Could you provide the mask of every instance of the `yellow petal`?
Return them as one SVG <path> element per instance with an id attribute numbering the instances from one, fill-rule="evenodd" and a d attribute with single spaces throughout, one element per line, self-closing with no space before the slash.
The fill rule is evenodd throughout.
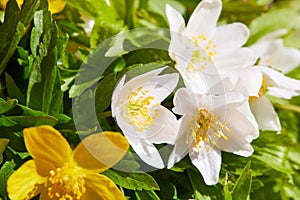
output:
<path id="1" fill-rule="evenodd" d="M 38 184 L 44 183 L 44 179 L 37 174 L 35 162 L 31 160 L 25 163 L 10 176 L 7 181 L 7 191 L 10 199 L 13 200 L 19 200 L 26 199 L 26 197 L 30 196 L 31 198 L 35 196 L 39 193 Z"/>
<path id="2" fill-rule="evenodd" d="M 88 174 L 85 179 L 86 183 L 86 191 L 84 194 L 82 199 L 85 200 L 97 199 L 98 200 L 125 200 L 125 198 L 123 194 L 113 182 L 113 181 L 106 177 L 106 176 L 98 174 Z"/>
<path id="3" fill-rule="evenodd" d="M 64 137 L 57 130 L 50 126 L 40 126 L 36 127 L 28 128 L 24 129 L 24 138 L 26 147 L 28 151 L 35 161 L 38 169 L 41 168 L 41 171 L 45 166 L 46 162 L 52 163 L 55 167 L 61 167 L 67 162 L 71 161 L 71 149 L 68 143 Z"/>
<path id="4" fill-rule="evenodd" d="M 49 9 L 52 15 L 53 14 L 58 13 L 62 11 L 64 8 L 66 4 L 66 2 L 62 0 L 48 0 L 49 5 Z"/>
<path id="5" fill-rule="evenodd" d="M 102 132 L 104 133 L 99 133 L 91 135 L 85 138 L 75 149 L 73 153 L 73 157 L 77 164 L 82 167 L 86 169 L 93 170 L 100 172 L 104 171 L 114 165 L 123 158 L 129 147 L 128 140 L 127 142 L 126 138 L 119 133 L 113 132 Z"/>

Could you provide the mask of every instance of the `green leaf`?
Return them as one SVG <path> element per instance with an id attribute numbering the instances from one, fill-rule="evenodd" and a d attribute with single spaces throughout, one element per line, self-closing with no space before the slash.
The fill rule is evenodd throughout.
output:
<path id="1" fill-rule="evenodd" d="M 230 186 L 232 186 L 232 182 L 228 180 L 228 173 L 226 173 L 225 181 L 223 191 L 224 189 L 224 199 L 227 200 L 232 200 L 232 195 L 230 187 L 231 188 Z"/>
<path id="2" fill-rule="evenodd" d="M 281 8 L 273 10 L 259 17 L 252 21 L 249 28 L 250 28 L 251 35 L 249 39 L 247 44 L 249 45 L 253 43 L 266 34 L 274 31 L 280 29 L 285 29 L 288 31 L 293 29 L 294 28 L 298 27 L 298 26 L 300 22 L 300 17 L 297 9 L 295 9 L 292 7 L 289 7 L 285 8 Z"/>
<path id="3" fill-rule="evenodd" d="M 242 171 L 242 172 L 234 186 L 232 193 L 232 199 L 237 200 L 246 200 L 250 197 L 249 196 L 251 190 L 252 178 L 252 172 L 250 166 L 251 166 L 251 162 L 249 161 Z"/>
<path id="4" fill-rule="evenodd" d="M 122 187 L 132 190 L 159 190 L 159 187 L 154 178 L 148 174 L 143 172 L 139 173 L 129 173 L 118 171 L 112 170 L 108 170 L 103 173 L 103 174 L 108 177 L 115 183 L 121 186 Z"/>
<path id="5" fill-rule="evenodd" d="M 5 71 L 5 79 L 6 87 L 8 94 L 10 98 L 15 98 L 19 100 L 19 101 L 21 101 L 19 102 L 24 104 L 25 102 L 25 98 L 21 91 L 19 89 L 12 77 L 7 73 Z"/>
<path id="6" fill-rule="evenodd" d="M 96 21 L 91 33 L 90 40 L 90 44 L 91 48 L 93 48 L 97 47 L 98 44 L 111 37 L 115 35 L 121 31 L 123 27 L 123 22 L 121 21 L 117 21 L 113 23 L 108 23 L 104 21 L 103 20 L 101 17 L 100 19 L 96 19 Z"/>
<path id="7" fill-rule="evenodd" d="M 11 99 L 7 101 L 4 100 L 0 98 L 0 114 L 6 113 L 7 112 L 11 110 L 17 105 L 18 101 L 15 99 Z"/>
<path id="8" fill-rule="evenodd" d="M 12 0 L 7 3 L 4 21 L 4 23 L 0 25 L 0 45 L 1 43 L 0 50 L 0 76 L 5 68 L 8 62 L 16 50 L 17 46 L 26 30 L 27 25 L 28 25 L 33 17 L 34 13 L 38 8 L 41 0 L 28 0 L 23 3 L 21 11 L 16 2 L 17 1 Z"/>
<path id="9" fill-rule="evenodd" d="M 14 167 L 17 165 L 12 161 L 8 161 L 4 163 L 0 170 L 0 196 L 4 197 L 7 196 L 6 187 L 6 182 L 9 176 L 14 172 Z"/>
<path id="10" fill-rule="evenodd" d="M 58 40 L 59 39 L 57 27 L 52 21 L 51 13 L 46 9 L 36 11 L 34 18 L 34 27 L 31 33 L 31 43 L 30 45 L 32 53 L 32 57 L 33 61 L 30 67 L 30 75 L 28 85 L 27 94 L 26 105 L 34 109 L 39 110 L 51 114 L 57 114 L 62 112 L 63 98 L 63 94 L 60 87 L 60 79 L 59 74 L 57 69 L 57 65 L 58 55 L 61 55 L 61 52 L 58 52 L 58 48 L 62 52 L 64 41 Z M 47 6 L 47 1 L 45 1 L 45 6 Z"/>
<path id="11" fill-rule="evenodd" d="M 48 125 L 53 126 L 57 124 L 59 120 L 51 116 L 11 116 L 6 118 L 17 123 L 20 125 L 27 127 L 43 125 Z"/>
<path id="12" fill-rule="evenodd" d="M 197 200 L 209 200 L 213 199 L 215 200 L 220 199 L 224 199 L 224 197 L 220 191 L 223 189 L 219 187 L 221 186 L 220 185 L 208 186 L 205 184 L 201 174 L 200 173 L 196 168 L 192 168 L 186 170 L 187 173 L 193 189 L 194 191 L 194 198 Z"/>
<path id="13" fill-rule="evenodd" d="M 111 101 L 112 94 L 115 87 L 118 81 L 118 80 L 115 73 L 111 73 L 113 74 L 110 74 L 100 81 L 96 89 L 95 98 L 95 106 L 96 112 L 99 117 L 101 117 L 101 113 L 106 110 L 106 108 L 110 105 Z"/>
<path id="14" fill-rule="evenodd" d="M 14 121 L 4 116 L 1 116 L 0 119 L 0 126 L 10 127 L 11 126 L 17 125 L 18 124 Z"/>
<path id="15" fill-rule="evenodd" d="M 107 4 L 107 1 L 103 0 L 87 0 L 83 1 L 71 0 L 67 0 L 67 3 L 72 6 L 76 8 L 86 14 L 95 18 L 100 17 L 102 17 L 106 19 L 104 20 L 112 21 L 116 19 L 116 13 L 113 7 L 112 6 Z"/>
<path id="16" fill-rule="evenodd" d="M 287 155 L 285 151 L 289 151 L 286 148 L 278 146 L 273 146 L 271 147 L 267 147 L 256 149 L 257 152 L 258 153 L 253 155 L 253 158 L 255 158 L 259 160 L 265 164 L 267 166 L 280 172 L 286 173 L 287 172 L 292 172 L 293 170 L 288 160 L 287 159 Z"/>
<path id="17" fill-rule="evenodd" d="M 0 138 L 0 164 L 2 164 L 3 160 L 3 155 L 2 155 L 6 147 L 9 142 L 9 139 L 4 138 Z"/>
<path id="18" fill-rule="evenodd" d="M 160 200 L 160 199 L 154 191 L 135 191 L 135 194 L 138 200 L 144 200 L 148 199 L 151 200 L 149 199 L 154 200 Z"/>

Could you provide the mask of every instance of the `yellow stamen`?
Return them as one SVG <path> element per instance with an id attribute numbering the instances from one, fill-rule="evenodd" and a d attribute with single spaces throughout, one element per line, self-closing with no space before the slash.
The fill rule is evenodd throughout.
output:
<path id="1" fill-rule="evenodd" d="M 199 72 L 205 69 L 205 66 L 208 66 L 208 63 L 214 62 L 212 58 L 217 54 L 216 47 L 217 47 L 216 44 L 214 44 L 212 40 L 207 40 L 206 36 L 203 34 L 202 34 L 197 37 L 192 36 L 191 41 L 194 43 L 195 47 L 202 47 L 202 49 L 196 49 L 192 50 L 192 53 L 190 63 L 186 69 L 186 72 L 187 74 L 192 73 Z"/>
<path id="2" fill-rule="evenodd" d="M 217 145 L 216 144 L 218 139 L 223 138 L 221 139 L 228 140 L 228 136 L 225 136 L 224 131 L 231 132 L 230 128 L 226 126 L 226 121 L 221 122 L 219 117 L 217 116 L 205 109 L 200 109 L 196 115 L 194 116 L 190 122 L 190 125 L 191 135 L 194 142 L 194 146 L 199 152 L 200 148 L 200 143 L 203 142 L 207 144 Z M 209 146 L 205 146 L 207 153 L 210 149 Z"/>
<path id="3" fill-rule="evenodd" d="M 86 189 L 84 185 L 85 185 L 84 176 L 79 174 L 79 169 L 70 164 L 67 164 L 62 167 L 50 171 L 50 175 L 46 183 L 46 187 L 48 188 L 48 194 L 49 198 L 53 198 L 55 197 L 59 199 L 60 200 L 76 200 L 81 199 L 82 195 L 84 194 Z"/>
<path id="4" fill-rule="evenodd" d="M 149 127 L 154 125 L 153 121 L 155 120 L 158 115 L 159 117 L 159 111 L 156 109 L 151 109 L 161 104 L 157 103 L 158 104 L 152 104 L 152 101 L 156 98 L 147 94 L 151 91 L 147 90 L 143 90 L 143 87 L 139 87 L 136 91 L 131 92 L 131 94 L 127 97 L 127 101 L 123 103 L 123 116 L 126 121 L 132 125 L 140 132 L 141 132 L 148 129 Z"/>
<path id="5" fill-rule="evenodd" d="M 250 103 L 251 103 L 258 98 L 261 97 L 265 96 L 268 87 L 272 87 L 272 85 L 267 83 L 265 76 L 263 76 L 262 80 L 262 84 L 260 89 L 258 93 L 258 97 L 256 96 L 250 96 L 248 100 L 249 102 Z"/>

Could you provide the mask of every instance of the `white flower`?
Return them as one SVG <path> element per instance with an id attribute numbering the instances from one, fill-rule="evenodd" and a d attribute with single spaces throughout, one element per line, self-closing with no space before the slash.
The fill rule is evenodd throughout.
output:
<path id="1" fill-rule="evenodd" d="M 125 83 L 125 76 L 123 76 L 113 92 L 111 106 L 112 112 L 112 116 L 116 118 L 116 122 L 123 132 L 132 147 L 142 160 L 148 164 L 157 168 L 163 168 L 164 164 L 160 155 L 154 144 L 166 143 L 170 144 L 174 144 L 179 125 L 175 115 L 166 108 L 159 104 L 173 91 L 177 84 L 179 77 L 178 73 L 159 75 L 166 67 L 158 69 L 154 70 L 136 77 Z"/>
<path id="2" fill-rule="evenodd" d="M 242 47 L 246 42 L 249 36 L 249 30 L 243 23 L 235 23 L 218 26 L 217 28 L 216 24 L 221 12 L 222 4 L 221 0 L 202 0 L 194 11 L 189 20 L 186 27 L 184 20 L 180 13 L 168 5 L 166 7 L 166 15 L 167 15 L 171 31 L 171 40 L 169 48 L 169 53 L 171 58 L 176 61 L 176 68 L 181 74 L 185 82 L 186 86 L 192 88 L 194 91 L 204 93 L 212 86 L 219 82 L 233 70 L 253 65 L 257 58 L 249 48 Z M 216 79 L 216 76 L 220 76 L 220 79 Z"/>
<path id="3" fill-rule="evenodd" d="M 262 66 L 255 66 L 251 68 L 252 72 L 248 71 L 244 73 L 249 75 L 254 72 L 256 73 L 260 73 L 262 78 L 261 85 L 260 89 L 256 96 L 250 97 L 249 102 L 250 100 L 250 105 L 252 112 L 256 119 L 259 125 L 259 129 L 266 130 L 281 131 L 281 127 L 279 118 L 272 104 L 269 99 L 265 96 L 266 94 L 280 98 L 289 99 L 300 94 L 300 81 L 295 79 L 290 78 L 279 72 L 275 70 L 268 67 Z M 247 79 L 243 79 L 244 83 L 239 85 L 247 84 L 251 84 L 251 81 L 246 84 Z"/>
<path id="4" fill-rule="evenodd" d="M 284 46 L 284 44 L 283 39 L 277 37 L 286 34 L 286 30 L 278 30 L 280 31 L 273 32 L 265 36 L 259 40 L 254 44 L 250 46 L 259 58 L 258 66 L 259 65 L 268 66 L 285 74 L 289 72 L 294 69 L 300 65 L 300 52 L 299 50 L 295 48 L 291 48 Z"/>
<path id="5" fill-rule="evenodd" d="M 278 37 L 286 34 L 286 30 L 279 30 L 264 36 L 256 43 L 250 47 L 256 53 L 259 58 L 258 64 L 261 66 L 253 66 L 240 70 L 239 81 L 236 85 L 239 91 L 243 93 L 246 96 L 250 96 L 249 101 L 251 109 L 259 125 L 259 129 L 266 130 L 281 131 L 281 127 L 279 118 L 272 104 L 266 95 L 266 94 L 280 98 L 289 99 L 300 94 L 300 81 L 286 76 L 282 73 L 286 73 L 297 67 L 300 63 L 300 53 L 298 49 L 284 47 L 283 40 Z"/>
<path id="6" fill-rule="evenodd" d="M 206 184 L 212 185 L 217 183 L 221 166 L 221 151 L 233 152 L 235 154 L 243 156 L 249 156 L 253 153 L 253 149 L 250 144 L 253 139 L 257 138 L 259 133 L 256 121 L 251 113 L 247 100 L 243 95 L 236 93 L 230 93 L 223 95 L 206 95 L 196 94 L 186 88 L 181 88 L 176 93 L 174 99 L 174 107 L 173 111 L 177 114 L 182 115 L 180 128 L 174 148 L 169 158 L 168 165 L 169 168 L 188 154 L 192 162 L 198 169 L 201 173 Z"/>

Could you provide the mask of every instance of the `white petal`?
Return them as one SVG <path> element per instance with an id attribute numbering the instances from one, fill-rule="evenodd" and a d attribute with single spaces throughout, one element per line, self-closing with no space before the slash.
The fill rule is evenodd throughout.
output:
<path id="1" fill-rule="evenodd" d="M 300 52 L 298 49 L 292 48 L 282 47 L 273 53 L 269 56 L 270 62 L 270 66 L 275 69 L 280 71 L 285 74 L 294 69 L 300 65 Z"/>
<path id="2" fill-rule="evenodd" d="M 284 94 L 286 95 L 278 96 L 281 97 L 285 98 L 287 97 L 294 96 L 294 94 L 299 94 L 300 90 L 300 81 L 295 79 L 290 78 L 277 71 L 270 68 L 261 66 L 257 66 L 256 68 L 261 71 L 262 71 L 266 80 L 267 84 L 267 86 L 271 88 L 272 87 L 277 88 L 286 89 L 286 91 L 285 93 L 291 92 L 290 95 Z"/>
<path id="3" fill-rule="evenodd" d="M 185 26 L 185 22 L 183 18 L 179 12 L 170 6 L 171 5 L 166 4 L 166 15 L 168 19 L 169 25 L 171 31 L 180 32 L 182 31 Z"/>
<path id="4" fill-rule="evenodd" d="M 272 40 L 266 40 L 260 41 L 250 46 L 250 47 L 255 53 L 259 58 L 260 56 L 260 60 L 259 64 L 262 65 L 268 65 L 270 64 L 265 61 L 269 60 L 267 58 L 275 51 L 283 46 L 283 41 L 280 39 L 276 39 Z"/>
<path id="5" fill-rule="evenodd" d="M 165 69 L 169 66 L 164 66 L 166 67 L 159 68 L 148 72 L 135 77 L 129 80 L 124 86 L 120 92 L 119 96 L 127 96 L 131 91 L 148 84 L 159 74 Z M 131 71 L 127 72 L 127 76 L 130 76 L 130 72 Z"/>
<path id="6" fill-rule="evenodd" d="M 262 73 L 254 67 L 250 66 L 252 67 L 248 67 L 241 70 L 239 70 L 239 75 L 238 73 L 239 79 L 238 85 L 239 91 L 241 91 L 244 95 L 249 96 L 257 96 L 261 87 L 262 83 Z"/>
<path id="7" fill-rule="evenodd" d="M 151 103 L 153 104 L 160 103 L 171 94 L 177 85 L 179 79 L 179 75 L 178 73 L 175 73 L 171 74 L 167 74 L 158 76 L 154 78 L 153 79 L 152 81 L 147 84 L 144 84 L 144 85 L 143 89 L 148 90 L 149 90 L 149 93 L 146 95 L 152 96 L 155 98 Z"/>
<path id="8" fill-rule="evenodd" d="M 262 130 L 266 130 L 281 131 L 281 128 L 280 121 L 276 112 L 273 106 L 269 100 L 266 96 L 264 96 L 257 99 L 256 99 L 250 104 L 251 110 L 257 121 L 260 129 Z"/>
<path id="9" fill-rule="evenodd" d="M 268 94 L 272 96 L 278 97 L 279 98 L 290 99 L 295 96 L 298 96 L 300 94 L 299 92 L 295 92 L 294 90 L 287 89 L 287 88 L 271 87 L 272 88 L 268 88 Z"/>
<path id="10" fill-rule="evenodd" d="M 244 102 L 245 98 L 242 94 L 235 92 L 230 92 L 232 93 L 227 93 L 223 95 L 208 95 L 201 100 L 202 104 L 201 107 L 205 108 L 211 111 L 217 111 L 221 113 L 223 111 L 222 115 L 224 115 L 226 110 L 231 107 L 236 107 L 240 105 Z M 205 101 L 206 98 L 206 103 Z"/>
<path id="11" fill-rule="evenodd" d="M 161 169 L 162 168 L 164 168 L 164 164 L 162 159 L 158 151 L 154 145 L 148 141 L 141 139 L 137 139 L 130 137 L 126 137 L 131 146 L 134 150 L 137 155 L 146 163 L 151 166 Z"/>
<path id="12" fill-rule="evenodd" d="M 252 140 L 258 137 L 259 133 L 257 124 L 251 113 L 249 108 L 244 108 L 245 104 L 239 109 L 228 109 L 226 115 L 225 119 L 227 123 L 227 127 L 231 130 L 230 132 L 223 130 L 224 133 L 229 140 L 219 139 L 217 142 L 216 146 L 223 151 L 231 152 L 238 155 L 245 156 L 249 156 L 253 153 L 253 149 L 250 144 Z"/>
<path id="13" fill-rule="evenodd" d="M 218 183 L 220 168 L 221 170 L 221 154 L 220 150 L 216 149 L 217 148 L 210 147 L 210 151 L 206 152 L 205 148 L 201 148 L 200 152 L 195 149 L 195 147 L 190 153 L 190 158 L 192 162 L 197 168 L 200 172 L 202 175 L 204 180 L 207 185 L 213 185 Z"/>
<path id="14" fill-rule="evenodd" d="M 119 106 L 120 102 L 121 98 L 120 100 L 119 94 L 124 84 L 126 76 L 124 75 L 120 80 L 114 90 L 112 96 L 111 108 L 112 112 L 112 117 L 115 117 L 116 116 L 115 111 L 117 106 Z"/>
<path id="15" fill-rule="evenodd" d="M 239 68 L 241 68 L 251 66 L 256 62 L 257 58 L 254 54 L 252 50 L 248 48 L 235 48 L 237 49 L 233 49 L 224 51 L 218 51 L 213 60 L 215 64 L 218 68 L 220 71 L 220 73 L 228 73 L 228 70 Z"/>
<path id="16" fill-rule="evenodd" d="M 180 127 L 176 140 L 174 148 L 169 157 L 168 164 L 168 168 L 171 168 L 175 163 L 179 162 L 182 158 L 186 156 L 189 150 L 189 147 L 186 141 L 187 141 L 190 127 L 189 126 L 189 122 L 192 118 L 192 116 L 191 114 L 187 114 L 182 117 L 180 121 Z"/>
<path id="17" fill-rule="evenodd" d="M 194 99 L 199 99 L 194 96 L 197 94 L 193 94 L 190 89 L 184 88 L 178 89 L 174 96 L 173 100 L 174 108 L 172 109 L 174 113 L 181 115 L 188 113 L 193 113 L 196 111 L 197 111 L 198 106 L 198 102 L 195 102 Z"/>
<path id="18" fill-rule="evenodd" d="M 156 127 L 160 128 L 155 131 L 151 131 L 152 133 L 153 134 L 148 133 L 148 137 L 146 139 L 155 144 L 159 144 L 163 143 L 174 144 L 178 133 L 179 126 L 179 122 L 174 114 L 166 108 L 160 105 L 159 110 L 159 117 L 156 118 L 154 122 L 155 126 Z"/>
<path id="19" fill-rule="evenodd" d="M 246 25 L 245 25 L 241 23 L 231 23 L 233 24 L 228 24 L 217 27 L 215 31 L 214 36 L 212 40 L 217 45 L 217 49 L 228 48 L 234 48 L 243 46 L 247 41 L 250 33 L 249 30 Z"/>
<path id="20" fill-rule="evenodd" d="M 198 36 L 202 34 L 209 38 L 211 37 L 216 26 L 217 21 L 220 15 L 222 7 L 222 1 L 220 0 L 203 0 L 198 5 L 191 16 L 187 25 L 186 32 L 188 35 L 193 36 Z"/>

